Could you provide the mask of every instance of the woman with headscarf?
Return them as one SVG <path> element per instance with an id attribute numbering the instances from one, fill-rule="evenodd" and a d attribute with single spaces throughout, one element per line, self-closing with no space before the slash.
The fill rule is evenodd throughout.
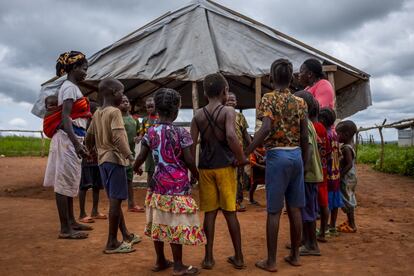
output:
<path id="1" fill-rule="evenodd" d="M 310 92 L 315 98 L 319 102 L 320 108 L 328 107 L 334 110 L 335 102 L 335 93 L 333 87 L 329 81 L 323 78 L 324 74 L 322 68 L 322 64 L 316 59 L 311 58 L 307 60 L 301 65 L 299 75 L 299 82 L 304 86 L 306 91 Z"/>
<path id="2" fill-rule="evenodd" d="M 89 103 L 78 87 L 79 83 L 85 79 L 88 65 L 85 55 L 80 52 L 74 51 L 61 54 L 57 60 L 56 69 L 57 76 L 60 77 L 66 73 L 68 78 L 62 85 L 57 95 L 58 99 L 58 110 L 53 114 L 54 118 L 45 118 L 45 120 L 50 119 L 47 124 L 48 133 L 52 138 L 44 182 L 44 186 L 53 186 L 55 194 L 57 207 L 61 226 L 59 238 L 68 239 L 83 239 L 89 237 L 86 233 L 78 231 L 92 230 L 92 227 L 77 223 L 75 220 L 73 210 L 73 199 L 78 193 L 81 174 L 81 158 L 87 156 L 87 152 L 86 148 L 83 144 L 83 140 L 86 133 L 87 120 L 90 116 L 90 110 Z"/>

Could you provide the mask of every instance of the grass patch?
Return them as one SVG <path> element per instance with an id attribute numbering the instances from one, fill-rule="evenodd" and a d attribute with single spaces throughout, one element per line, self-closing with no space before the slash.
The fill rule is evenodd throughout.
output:
<path id="1" fill-rule="evenodd" d="M 0 137 L 0 155 L 3 155 L 7 157 L 26 156 L 41 156 L 42 142 L 41 138 L 32 137 L 14 136 L 6 136 L 4 137 Z M 49 151 L 50 139 L 44 139 L 45 145 L 44 153 L 47 157 Z"/>
<path id="2" fill-rule="evenodd" d="M 399 147 L 395 144 L 386 144 L 384 148 L 384 159 L 383 168 L 381 169 L 379 165 L 380 163 L 380 153 L 381 149 L 380 145 L 359 145 L 358 150 L 358 162 L 366 164 L 372 164 L 374 169 L 380 171 L 387 173 L 397 174 L 409 176 L 414 176 L 414 147 Z"/>

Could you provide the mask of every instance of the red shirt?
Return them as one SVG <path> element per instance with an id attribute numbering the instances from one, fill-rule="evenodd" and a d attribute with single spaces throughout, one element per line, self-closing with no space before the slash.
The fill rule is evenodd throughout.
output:
<path id="1" fill-rule="evenodd" d="M 327 168 L 328 158 L 331 152 L 331 148 L 328 137 L 327 131 L 323 124 L 319 122 L 313 122 L 313 125 L 317 134 L 317 140 L 318 148 L 321 159 L 322 166 L 324 178 L 324 181 L 327 177 Z"/>

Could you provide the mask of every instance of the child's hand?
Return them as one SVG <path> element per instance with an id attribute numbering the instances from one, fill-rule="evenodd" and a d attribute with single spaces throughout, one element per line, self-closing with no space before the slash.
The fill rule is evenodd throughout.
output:
<path id="1" fill-rule="evenodd" d="M 143 174 L 143 170 L 140 168 L 139 168 L 135 171 L 137 175 L 141 176 Z"/>

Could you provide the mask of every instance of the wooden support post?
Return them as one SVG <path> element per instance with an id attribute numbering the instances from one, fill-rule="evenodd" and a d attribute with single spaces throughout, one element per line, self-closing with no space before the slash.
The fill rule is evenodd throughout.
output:
<path id="1" fill-rule="evenodd" d="M 359 142 L 359 131 L 357 131 L 356 134 L 355 149 L 355 163 L 357 163 L 358 150 Z"/>
<path id="2" fill-rule="evenodd" d="M 381 126 L 378 127 L 379 132 L 381 141 L 381 145 L 380 160 L 380 170 L 384 169 L 383 168 L 384 158 L 384 140 L 382 131 L 383 127 L 385 124 L 387 120 L 388 119 L 384 119 L 384 120 Z"/>
<path id="3" fill-rule="evenodd" d="M 193 113 L 194 115 L 196 111 L 199 107 L 199 103 L 198 92 L 197 82 L 193 81 L 195 82 L 192 82 L 192 101 L 193 109 Z"/>
<path id="4" fill-rule="evenodd" d="M 331 84 L 333 88 L 334 92 L 334 105 L 335 111 L 337 106 L 336 103 L 336 94 L 335 83 L 335 79 L 334 75 L 337 70 L 337 66 L 335 65 L 326 65 L 324 66 L 323 67 L 323 71 L 326 72 L 328 79 L 328 80 Z"/>
<path id="5" fill-rule="evenodd" d="M 40 131 L 41 137 L 41 157 L 44 157 L 45 155 L 45 140 L 44 136 L 43 131 Z"/>
<path id="6" fill-rule="evenodd" d="M 261 77 L 256 77 L 255 80 L 255 98 L 256 116 L 256 122 L 255 131 L 256 131 L 260 128 L 261 124 L 261 120 L 260 122 L 257 118 L 258 109 L 261 101 L 262 88 L 261 81 Z"/>

